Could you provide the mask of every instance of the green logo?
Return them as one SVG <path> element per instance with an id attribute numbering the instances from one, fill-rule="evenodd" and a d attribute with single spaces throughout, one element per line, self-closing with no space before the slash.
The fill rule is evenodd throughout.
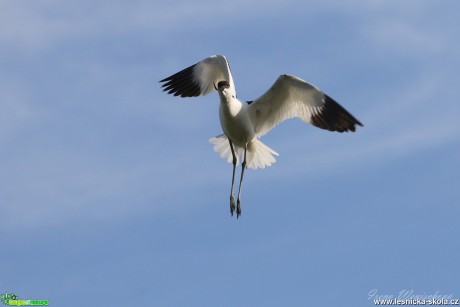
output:
<path id="1" fill-rule="evenodd" d="M 1 294 L 1 299 L 3 303 L 3 304 L 13 306 L 45 306 L 49 305 L 49 301 L 47 300 L 38 300 L 26 299 L 28 300 L 19 299 L 15 294 L 11 293 L 4 293 L 6 294 Z"/>

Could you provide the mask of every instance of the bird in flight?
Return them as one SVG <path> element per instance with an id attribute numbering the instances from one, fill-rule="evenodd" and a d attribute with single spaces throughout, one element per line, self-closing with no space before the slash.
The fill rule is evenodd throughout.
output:
<path id="1" fill-rule="evenodd" d="M 249 167 L 253 169 L 262 168 L 269 166 L 276 161 L 274 156 L 278 156 L 278 153 L 260 141 L 259 138 L 268 132 L 278 124 L 287 119 L 297 117 L 308 123 L 325 130 L 341 132 L 355 131 L 357 125 L 364 126 L 358 120 L 333 99 L 314 86 L 295 76 L 286 74 L 280 75 L 273 85 L 260 97 L 252 101 L 244 101 L 237 98 L 236 91 L 229 65 L 225 55 L 213 55 L 160 81 L 164 91 L 175 96 L 186 97 L 195 97 L 205 95 L 215 90 L 218 92 L 220 100 L 219 116 L 222 129 L 224 133 L 210 139 L 209 142 L 214 145 L 214 149 L 220 156 L 233 164 L 232 182 L 230 196 L 230 210 L 232 217 L 236 209 L 237 219 L 241 214 L 241 188 L 245 169 Z M 242 166 L 236 205 L 234 195 L 235 168 L 240 162 Z"/>

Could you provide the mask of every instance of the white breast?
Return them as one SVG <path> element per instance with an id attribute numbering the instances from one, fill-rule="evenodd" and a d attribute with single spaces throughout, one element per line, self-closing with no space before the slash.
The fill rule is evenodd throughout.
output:
<path id="1" fill-rule="evenodd" d="M 250 119 L 247 109 L 248 107 L 246 102 L 242 102 L 236 98 L 226 99 L 226 97 L 221 97 L 220 110 L 220 120 L 223 131 L 227 136 L 236 146 L 243 147 L 252 140 L 255 136 L 254 128 Z"/>

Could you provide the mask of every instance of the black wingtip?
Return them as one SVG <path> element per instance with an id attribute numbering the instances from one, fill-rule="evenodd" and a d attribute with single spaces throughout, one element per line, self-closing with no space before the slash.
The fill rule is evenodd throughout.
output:
<path id="1" fill-rule="evenodd" d="M 316 114 L 312 115 L 311 120 L 312 124 L 320 128 L 332 131 L 341 132 L 356 132 L 356 125 L 363 126 L 363 124 L 352 115 L 344 108 L 329 96 L 325 95 L 324 105 Z"/>
<path id="2" fill-rule="evenodd" d="M 186 97 L 195 97 L 200 96 L 201 90 L 200 86 L 194 79 L 193 74 L 193 70 L 196 64 L 184 69 L 174 74 L 159 81 L 159 83 L 165 83 L 161 86 L 164 91 L 175 96 Z"/>

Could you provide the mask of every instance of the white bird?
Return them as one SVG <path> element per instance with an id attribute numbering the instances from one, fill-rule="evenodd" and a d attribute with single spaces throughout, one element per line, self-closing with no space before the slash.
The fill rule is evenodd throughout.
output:
<path id="1" fill-rule="evenodd" d="M 236 91 L 228 62 L 224 55 L 213 55 L 160 81 L 164 91 L 182 97 L 195 97 L 205 95 L 215 90 L 219 92 L 220 102 L 219 114 L 221 126 L 224 133 L 208 140 L 221 157 L 233 163 L 233 170 L 230 197 L 230 210 L 232 217 L 236 208 L 237 218 L 241 215 L 241 187 L 245 168 L 249 167 L 255 169 L 269 166 L 276 161 L 274 155 L 278 156 L 278 153 L 261 142 L 259 138 L 268 132 L 276 125 L 287 119 L 297 117 L 308 123 L 320 128 L 332 131 L 342 132 L 355 131 L 355 125 L 363 126 L 360 122 L 339 104 L 316 87 L 295 76 L 284 74 L 279 77 L 267 92 L 254 101 L 242 101 L 237 98 Z M 234 190 L 235 167 L 242 161 L 242 167 L 236 206 L 235 209 Z"/>

